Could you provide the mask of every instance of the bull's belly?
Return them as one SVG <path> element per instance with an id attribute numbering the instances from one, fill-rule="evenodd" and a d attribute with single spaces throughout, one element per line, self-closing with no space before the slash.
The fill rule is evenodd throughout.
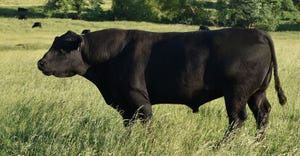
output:
<path id="1" fill-rule="evenodd" d="M 223 96 L 222 91 L 217 89 L 213 89 L 197 88 L 198 89 L 190 88 L 184 88 L 176 90 L 177 89 L 170 89 L 162 87 L 160 89 L 154 90 L 148 90 L 149 97 L 151 104 L 166 104 L 164 103 L 173 104 L 184 104 L 189 106 L 192 105 L 201 105 L 205 103 Z"/>

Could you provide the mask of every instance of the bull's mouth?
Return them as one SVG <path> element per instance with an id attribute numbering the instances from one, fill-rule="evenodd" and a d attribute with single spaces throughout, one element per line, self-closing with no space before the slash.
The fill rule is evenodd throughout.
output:
<path id="1" fill-rule="evenodd" d="M 53 74 L 50 72 L 42 71 L 44 75 L 49 76 Z"/>
<path id="2" fill-rule="evenodd" d="M 47 76 L 55 75 L 53 76 L 57 77 L 61 77 L 60 78 L 66 77 L 70 77 L 76 75 L 76 73 L 74 72 L 62 72 L 48 71 L 43 71 L 42 69 L 43 74 Z"/>
<path id="3" fill-rule="evenodd" d="M 75 75 L 77 73 L 72 72 L 66 73 L 58 73 L 56 72 L 52 74 L 54 75 L 54 76 L 62 78 L 65 77 L 71 77 Z"/>

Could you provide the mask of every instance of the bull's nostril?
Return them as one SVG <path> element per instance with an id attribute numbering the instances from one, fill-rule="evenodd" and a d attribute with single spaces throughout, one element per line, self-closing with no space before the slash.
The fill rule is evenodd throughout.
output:
<path id="1" fill-rule="evenodd" d="M 40 68 L 44 67 L 44 66 L 46 63 L 44 61 L 40 60 L 38 62 L 38 67 Z"/>
<path id="2" fill-rule="evenodd" d="M 38 60 L 38 66 L 42 66 L 43 64 L 44 63 L 40 60 L 39 62 Z"/>

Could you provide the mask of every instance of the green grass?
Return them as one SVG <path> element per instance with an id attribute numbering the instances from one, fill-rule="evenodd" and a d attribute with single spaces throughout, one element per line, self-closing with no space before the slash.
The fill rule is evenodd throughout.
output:
<path id="1" fill-rule="evenodd" d="M 0 2 L 0 6 L 17 6 L 21 7 L 28 6 L 38 6 L 46 4 L 47 0 L 1 0 Z"/>
<path id="2" fill-rule="evenodd" d="M 223 98 L 213 101 L 201 107 L 199 114 L 193 114 L 187 107 L 178 105 L 157 105 L 153 107 L 154 117 L 152 125 L 147 127 L 137 124 L 133 127 L 131 133 L 123 127 L 121 118 L 117 112 L 106 104 L 95 86 L 85 79 L 79 76 L 61 79 L 52 76 L 46 77 L 36 68 L 36 62 L 47 51 L 55 36 L 61 35 L 69 29 L 79 33 L 86 28 L 93 30 L 116 27 L 121 28 L 140 29 L 154 31 L 188 31 L 197 30 L 197 26 L 155 24 L 143 22 L 88 22 L 76 20 L 58 19 L 31 19 L 22 21 L 9 18 L 0 18 L 0 109 L 0 155 L 143 155 L 176 155 L 180 156 L 193 155 L 300 155 L 300 149 L 300 104 L 300 32 L 281 32 L 271 33 L 276 47 L 280 78 L 288 99 L 287 105 L 283 107 L 280 106 L 273 87 L 273 79 L 268 91 L 268 97 L 272 105 L 272 110 L 270 116 L 270 122 L 265 140 L 259 143 L 255 143 L 255 122 L 248 108 L 249 117 L 244 126 L 233 141 L 216 149 L 216 145 L 222 138 L 227 126 L 227 118 Z M 31 24 L 36 21 L 42 21 L 43 29 L 32 29 Z"/>

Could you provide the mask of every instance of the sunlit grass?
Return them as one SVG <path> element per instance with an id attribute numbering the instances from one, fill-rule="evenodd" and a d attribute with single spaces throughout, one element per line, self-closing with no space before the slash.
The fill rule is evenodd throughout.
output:
<path id="1" fill-rule="evenodd" d="M 0 6 L 17 6 L 21 7 L 28 6 L 38 6 L 46 4 L 47 0 L 1 0 L 0 2 Z"/>

